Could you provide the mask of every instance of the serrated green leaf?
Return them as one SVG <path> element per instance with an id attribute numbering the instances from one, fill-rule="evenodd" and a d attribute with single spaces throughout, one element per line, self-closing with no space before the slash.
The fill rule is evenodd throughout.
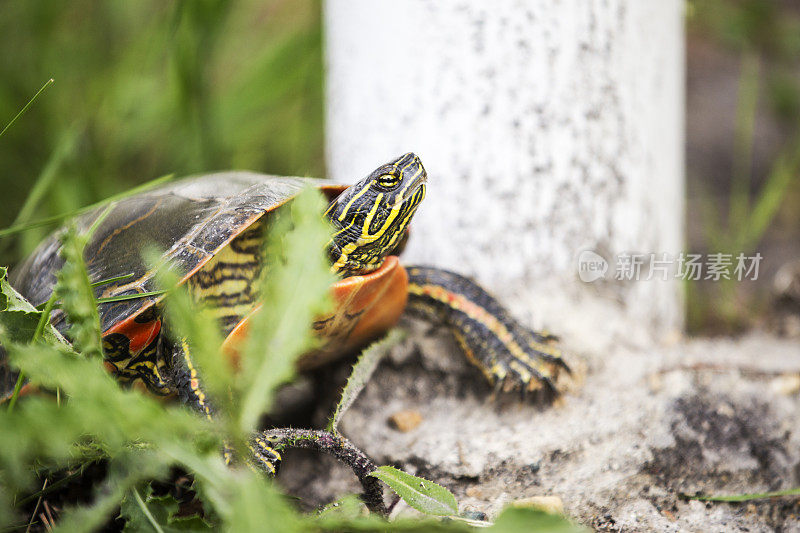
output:
<path id="1" fill-rule="evenodd" d="M 4 289 L 0 291 L 0 311 L 5 311 L 8 307 L 8 295 L 5 294 L 5 287 L 7 284 L 6 280 L 7 272 L 7 268 L 0 265 L 0 288 Z"/>
<path id="2" fill-rule="evenodd" d="M 378 478 L 385 483 L 405 501 L 412 507 L 423 513 L 440 516 L 456 515 L 458 511 L 458 505 L 454 495 L 447 489 L 435 483 L 412 475 L 391 466 L 382 466 L 368 475 Z"/>
<path id="3" fill-rule="evenodd" d="M 161 440 L 163 430 L 165 438 L 184 432 L 190 435 L 204 426 L 202 420 L 194 418 L 187 412 L 174 406 L 166 408 L 153 397 L 146 396 L 132 390 L 121 389 L 99 360 L 85 358 L 60 348 L 44 345 L 8 345 L 7 349 L 10 360 L 29 376 L 30 381 L 49 389 L 61 389 L 71 398 L 70 405 L 74 404 L 86 411 L 84 424 L 88 433 L 94 432 L 107 437 L 118 436 L 125 439 Z"/>
<path id="4" fill-rule="evenodd" d="M 32 334 L 30 326 L 34 319 L 38 322 L 42 314 L 11 286 L 7 278 L 7 271 L 6 267 L 0 267 L 0 330 L 5 330 L 11 342 L 26 342 L 31 340 Z M 51 325 L 47 324 L 45 328 L 43 337 L 47 341 L 69 346 L 63 336 Z M 16 316 L 6 316 L 7 313 L 21 313 Z M 20 331 L 15 331 L 16 327 L 24 328 Z M 0 333 L 0 340 L 4 335 Z"/>
<path id="5" fill-rule="evenodd" d="M 394 329 L 383 339 L 372 344 L 363 351 L 353 368 L 351 373 L 329 425 L 329 431 L 336 431 L 342 416 L 353 403 L 371 377 L 380 362 L 390 349 L 402 340 L 406 336 L 402 330 Z"/>
<path id="6" fill-rule="evenodd" d="M 4 266 L 0 268 L 0 338 L 10 342 L 25 343 L 31 340 L 38 324 L 41 314 L 20 295 L 7 281 L 7 270 Z"/>
<path id="7" fill-rule="evenodd" d="M 0 313 L 0 327 L 3 331 L 2 338 L 8 342 L 25 343 L 30 342 L 33 338 L 39 322 L 40 312 L 10 311 L 7 310 Z"/>
<path id="8" fill-rule="evenodd" d="M 270 408 L 276 386 L 289 380 L 293 374 L 295 359 L 314 345 L 310 327 L 314 317 L 324 311 L 327 303 L 329 286 L 334 280 L 324 253 L 326 243 L 329 239 L 330 229 L 320 215 L 326 207 L 319 190 L 307 189 L 296 196 L 287 207 L 279 209 L 276 221 L 266 237 L 266 256 L 273 262 L 264 278 L 261 294 L 264 304 L 259 312 L 254 314 L 242 355 L 241 370 L 238 376 L 238 388 L 242 401 L 239 422 L 240 431 L 249 433 L 254 430 L 261 415 Z"/>
<path id="9" fill-rule="evenodd" d="M 20 310 L 24 311 L 35 312 L 36 308 L 31 304 L 10 285 L 7 278 L 7 267 L 0 267 L 0 311 L 9 310 Z"/>
<path id="10" fill-rule="evenodd" d="M 45 318 L 44 312 L 39 311 L 15 290 L 9 283 L 7 279 L 7 271 L 6 267 L 0 267 L 0 401 L 8 400 L 8 409 L 13 410 L 21 389 L 25 382 L 25 376 L 10 366 L 3 344 L 23 344 L 41 338 L 50 343 L 66 347 L 70 345 L 63 337 Z"/>
<path id="11" fill-rule="evenodd" d="M 64 265 L 57 275 L 57 281 L 54 291 L 54 296 L 61 301 L 61 307 L 65 314 L 70 325 L 69 334 L 75 347 L 86 356 L 99 358 L 103 356 L 99 316 L 91 283 L 83 257 L 83 253 L 87 240 L 87 236 L 78 234 L 74 225 L 68 228 L 61 238 L 62 246 L 60 252 L 65 261 Z"/>

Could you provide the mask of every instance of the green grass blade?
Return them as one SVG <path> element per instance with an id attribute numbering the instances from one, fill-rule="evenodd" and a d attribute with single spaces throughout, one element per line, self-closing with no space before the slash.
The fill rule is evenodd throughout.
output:
<path id="1" fill-rule="evenodd" d="M 42 337 L 46 326 L 49 322 L 50 315 L 57 301 L 55 293 L 45 302 L 40 319 L 38 323 L 31 342 L 35 342 Z"/>
<path id="2" fill-rule="evenodd" d="M 49 323 L 49 318 L 56 301 L 55 292 L 45 304 L 31 342 L 34 343 L 38 341 L 42 336 L 46 327 Z M 8 411 L 12 412 L 25 380 L 25 376 L 24 372 L 20 372 L 17 379 L 11 398 L 9 400 Z"/>
<path id="3" fill-rule="evenodd" d="M 730 198 L 729 223 L 730 228 L 733 233 L 744 227 L 746 216 L 748 212 L 753 150 L 753 139 L 755 128 L 755 121 L 758 98 L 758 91 L 760 64 L 759 56 L 751 50 L 747 50 L 742 54 L 737 107 L 736 114 L 734 148 L 733 155 L 734 159 L 731 180 L 731 194 Z"/>
<path id="4" fill-rule="evenodd" d="M 774 162 L 766 182 L 741 231 L 737 236 L 736 248 L 732 251 L 748 252 L 753 249 L 761 239 L 783 203 L 790 185 L 800 171 L 800 136 Z"/>
<path id="5" fill-rule="evenodd" d="M 151 291 L 133 294 L 121 295 L 109 297 L 103 297 L 95 299 L 97 304 L 111 303 L 115 302 L 132 300 L 144 298 L 161 296 L 169 292 L 165 290 L 158 290 L 156 291 Z M 103 280 L 103 281 L 90 284 L 93 288 L 110 282 L 107 280 Z M 44 309 L 48 302 L 37 307 L 37 309 Z M 119 276 L 118 279 L 125 279 L 131 276 Z M 54 306 L 58 306 L 57 302 Z"/>
<path id="6" fill-rule="evenodd" d="M 35 182 L 23 205 L 20 209 L 11 226 L 20 226 L 29 221 L 35 210 L 53 183 L 60 169 L 68 157 L 74 152 L 77 138 L 77 130 L 71 129 L 62 136 L 47 162 Z"/>
<path id="7" fill-rule="evenodd" d="M 111 283 L 128 279 L 133 277 L 135 273 L 130 273 L 122 275 L 101 280 L 93 283 L 90 285 L 94 288 Z"/>
<path id="8" fill-rule="evenodd" d="M 85 207 L 81 209 L 81 213 L 101 206 L 113 202 L 136 195 L 143 192 L 150 190 L 159 186 L 170 182 L 175 179 L 176 175 L 174 174 L 168 174 L 154 179 L 132 188 Z"/>
<path id="9" fill-rule="evenodd" d="M 0 133 L 1 138 L 11 126 L 24 114 L 35 101 L 48 87 L 54 83 L 54 79 L 52 78 L 45 82 L 44 84 L 39 90 L 11 120 L 3 129 Z"/>
<path id="10" fill-rule="evenodd" d="M 100 201 L 63 214 L 53 216 L 26 223 L 11 226 L 0 230 L 0 238 L 2 238 L 36 228 L 48 226 L 57 224 L 69 219 L 91 211 L 108 204 L 146 191 L 173 180 L 175 176 L 174 174 L 169 174 L 145 183 L 139 186 L 129 190 L 112 196 Z"/>
<path id="11" fill-rule="evenodd" d="M 144 292 L 135 294 L 122 295 L 109 297 L 98 298 L 96 301 L 98 304 L 105 303 L 109 303 L 123 301 L 132 300 L 149 297 L 160 296 L 165 294 L 169 291 L 165 290 L 159 290 L 155 291 Z"/>
<path id="12" fill-rule="evenodd" d="M 18 398 L 25 380 L 25 376 L 24 372 L 20 372 L 19 374 L 13 390 L 12 395 L 9 400 L 9 403 L 7 409 L 9 413 L 13 412 L 17 399 Z"/>
<path id="13" fill-rule="evenodd" d="M 0 230 L 0 238 L 2 238 L 23 232 L 28 230 L 57 224 L 71 217 L 79 215 L 88 210 L 80 209 L 67 213 L 44 218 L 31 222 L 12 226 Z"/>
<path id="14" fill-rule="evenodd" d="M 792 496 L 800 496 L 800 487 L 778 491 L 746 494 L 726 495 L 681 495 L 687 499 L 703 501 L 726 502 L 744 502 L 752 500 Z"/>
<path id="15" fill-rule="evenodd" d="M 193 449 L 197 438 L 209 432 L 199 419 L 182 410 L 167 407 L 155 400 L 135 391 L 122 390 L 98 360 L 82 357 L 41 343 L 36 345 L 6 345 L 10 362 L 27 375 L 32 383 L 48 390 L 62 389 L 71 400 L 59 406 L 49 398 L 33 396 L 20 403 L 13 413 L 0 411 L 0 457 L 0 469 L 5 473 L 0 480 L 0 499 L 4 499 L 5 486 L 30 486 L 25 480 L 34 474 L 30 466 L 41 460 L 55 469 L 73 464 L 80 453 L 78 443 L 92 442 L 96 448 L 113 457 L 130 450 L 130 442 L 136 442 L 135 450 L 160 450 L 160 446 L 179 441 L 185 448 Z"/>

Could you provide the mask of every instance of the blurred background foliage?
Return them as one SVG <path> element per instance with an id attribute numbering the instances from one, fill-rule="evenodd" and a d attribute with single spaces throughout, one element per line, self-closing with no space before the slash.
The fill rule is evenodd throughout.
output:
<path id="1" fill-rule="evenodd" d="M 56 81 L 3 137 L 0 147 L 1 228 L 12 224 L 37 180 L 42 182 L 42 198 L 25 211 L 22 222 L 67 212 L 166 174 L 184 175 L 196 172 L 235 168 L 290 175 L 324 175 L 322 50 L 319 0 L 208 0 L 119 2 L 29 0 L 0 2 L 0 121 L 4 126 L 49 77 Z M 52 228 L 28 232 L 15 246 L 3 245 L 1 264 L 12 264 Z"/>
<path id="2" fill-rule="evenodd" d="M 692 282 L 687 285 L 687 324 L 690 332 L 731 333 L 768 321 L 774 299 L 771 282 L 777 270 L 800 257 L 800 128 L 800 3 L 795 0 L 691 0 L 687 5 L 687 133 L 686 137 L 687 189 L 687 246 L 690 252 L 703 253 L 761 254 L 763 258 L 757 282 Z"/>
<path id="3" fill-rule="evenodd" d="M 159 176 L 234 168 L 281 174 L 324 176 L 323 137 L 323 66 L 320 0 L 198 0 L 117 2 L 28 0 L 1 2 L 0 33 L 0 123 L 5 124 L 49 77 L 56 80 L 0 141 L 0 227 L 68 212 Z M 764 257 L 758 283 L 692 283 L 687 286 L 688 327 L 691 332 L 734 332 L 756 323 L 768 312 L 771 278 L 781 265 L 800 256 L 800 187 L 796 178 L 800 164 L 800 4 L 795 0 L 688 0 L 687 5 L 687 247 L 690 252 L 761 252 Z M 14 264 L 51 228 L 40 228 L 0 245 L 0 264 Z M 28 196 L 36 183 L 41 194 Z"/>

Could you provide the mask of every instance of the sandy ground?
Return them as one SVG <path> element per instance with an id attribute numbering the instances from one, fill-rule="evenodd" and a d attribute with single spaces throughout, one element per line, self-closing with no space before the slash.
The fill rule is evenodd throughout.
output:
<path id="1" fill-rule="evenodd" d="M 479 373 L 466 363 L 446 336 L 417 324 L 412 335 L 391 353 L 343 420 L 341 431 L 380 463 L 393 464 L 444 485 L 454 492 L 463 511 L 484 512 L 490 517 L 510 501 L 537 496 L 558 496 L 563 502 L 567 516 L 601 531 L 800 531 L 800 500 L 796 497 L 735 504 L 686 501 L 680 494 L 710 493 L 721 494 L 772 491 L 800 486 L 800 342 L 755 333 L 739 339 L 681 341 L 669 346 L 648 347 L 620 342 L 602 354 L 572 353 L 567 358 L 575 370 L 574 378 L 562 384 L 568 391 L 551 406 L 535 399 L 495 398 Z M 307 453 L 286 458 L 281 478 L 290 490 L 315 503 L 358 488 L 351 474 L 328 459 Z M 411 430 L 399 431 L 388 421 L 393 414 L 418 411 L 423 421 Z"/>

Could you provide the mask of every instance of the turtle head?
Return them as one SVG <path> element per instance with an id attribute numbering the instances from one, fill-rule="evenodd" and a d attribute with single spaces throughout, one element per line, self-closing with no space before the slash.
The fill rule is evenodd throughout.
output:
<path id="1" fill-rule="evenodd" d="M 427 175 L 420 159 L 414 153 L 408 153 L 376 169 L 366 177 L 348 188 L 335 199 L 326 210 L 325 215 L 333 225 L 334 233 L 328 244 L 328 252 L 332 262 L 332 271 L 345 276 L 367 273 L 380 267 L 385 257 L 398 247 L 404 236 L 409 222 L 425 195 Z"/>

